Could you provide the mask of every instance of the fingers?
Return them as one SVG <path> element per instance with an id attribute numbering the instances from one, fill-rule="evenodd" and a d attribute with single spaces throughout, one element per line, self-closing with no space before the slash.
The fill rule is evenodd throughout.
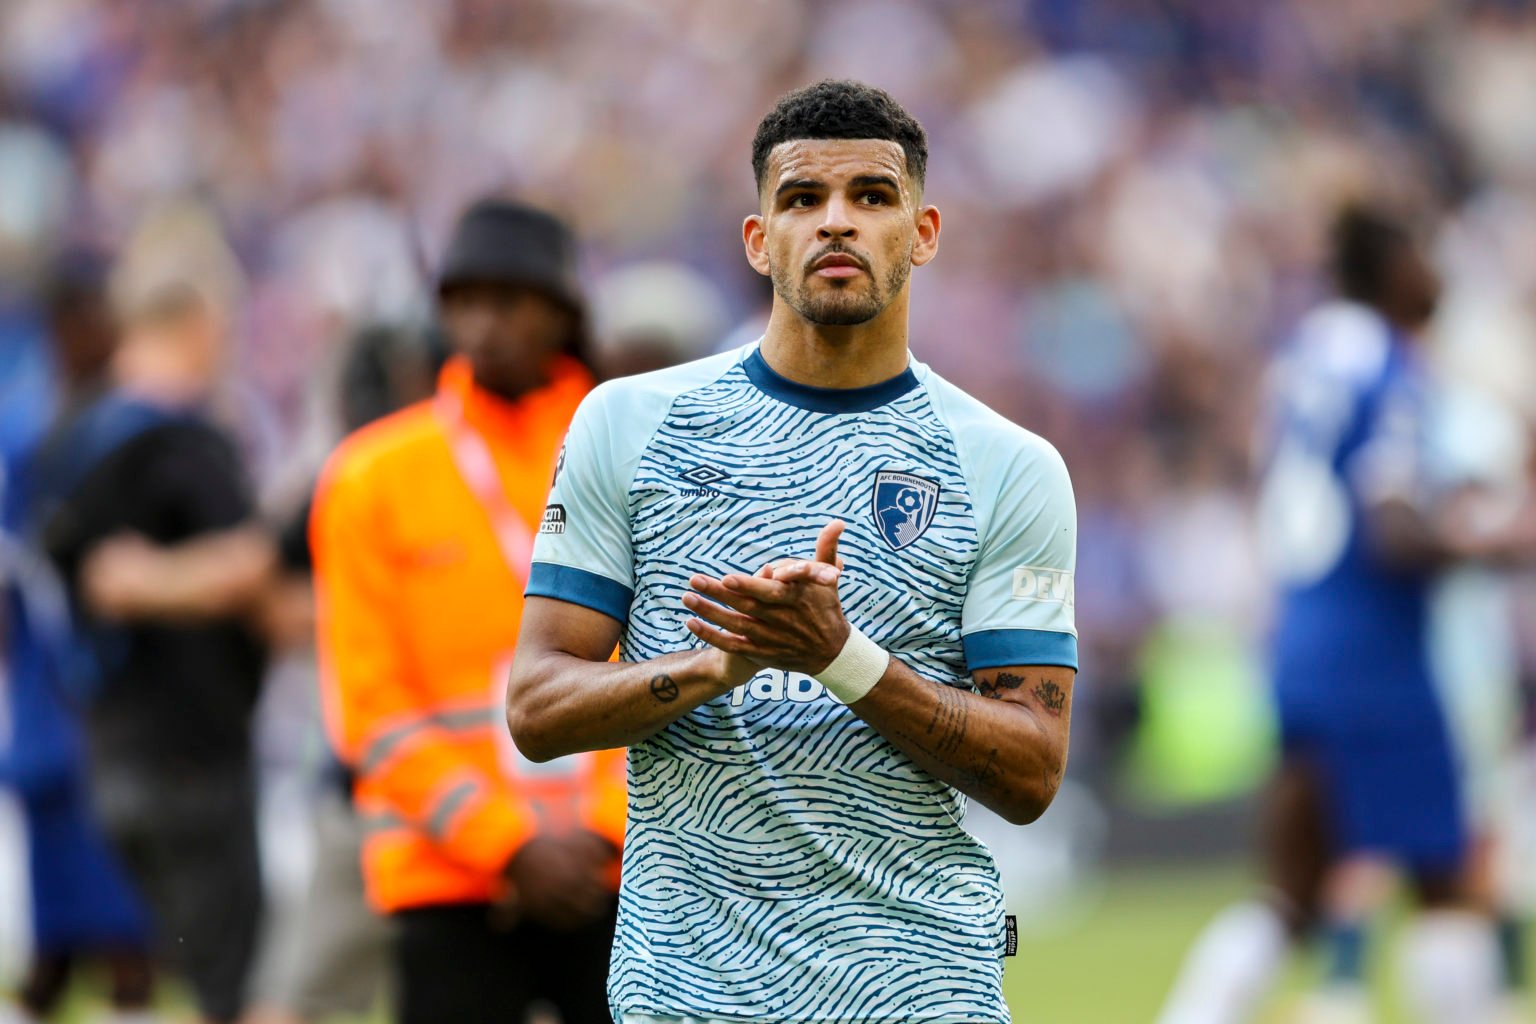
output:
<path id="1" fill-rule="evenodd" d="M 682 604 L 701 618 L 721 628 L 740 635 L 751 633 L 754 621 L 750 616 L 713 602 L 693 593 L 683 595 Z"/>
<path id="2" fill-rule="evenodd" d="M 836 583 L 839 577 L 841 568 L 841 558 L 836 567 L 818 561 L 800 560 L 786 563 L 775 569 L 775 579 L 784 584 L 807 582 L 829 585 Z"/>
<path id="3" fill-rule="evenodd" d="M 718 628 L 696 618 L 686 620 L 685 625 L 691 633 L 711 646 L 731 654 L 748 657 L 759 653 L 757 647 L 747 638 Z"/>
<path id="4" fill-rule="evenodd" d="M 841 520 L 833 519 L 822 530 L 817 539 L 814 558 L 816 562 L 824 563 L 834 566 L 840 566 L 837 550 L 839 539 L 845 528 L 845 523 Z"/>
<path id="5" fill-rule="evenodd" d="M 689 583 L 697 591 L 718 603 L 726 605 L 751 615 L 759 603 L 779 604 L 786 603 L 790 598 L 792 593 L 790 588 L 777 580 L 777 569 L 770 569 L 773 576 L 729 574 L 719 580 L 700 574 L 691 577 Z"/>

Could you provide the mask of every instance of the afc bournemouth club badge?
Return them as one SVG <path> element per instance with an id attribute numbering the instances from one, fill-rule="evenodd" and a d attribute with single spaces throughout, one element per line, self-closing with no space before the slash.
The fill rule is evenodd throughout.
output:
<path id="1" fill-rule="evenodd" d="M 935 515 L 940 487 L 938 483 L 908 473 L 893 471 L 877 471 L 875 480 L 872 511 L 878 531 L 893 550 L 900 550 L 915 542 L 928 529 Z"/>

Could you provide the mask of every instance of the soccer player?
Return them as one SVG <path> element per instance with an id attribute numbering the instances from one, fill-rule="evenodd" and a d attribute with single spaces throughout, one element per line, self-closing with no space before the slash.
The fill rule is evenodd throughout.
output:
<path id="1" fill-rule="evenodd" d="M 1403 941 L 1406 991 L 1423 1020 L 1473 1023 L 1487 1020 L 1494 996 L 1495 952 L 1487 922 L 1468 910 L 1461 880 L 1468 850 L 1467 829 L 1444 714 L 1431 682 L 1428 642 L 1428 596 L 1437 568 L 1465 559 L 1501 560 L 1529 550 L 1528 527 L 1473 531 L 1464 520 L 1456 529 L 1429 469 L 1424 435 L 1425 385 L 1415 342 L 1435 310 L 1440 282 L 1408 230 L 1391 216 L 1365 208 L 1347 210 L 1333 226 L 1332 267 L 1339 295 L 1306 317 L 1275 369 L 1278 429 L 1259 512 L 1281 581 L 1272 656 L 1284 756 L 1270 799 L 1269 898 L 1229 909 L 1215 920 L 1197 943 L 1161 1017 L 1160 1024 L 1234 1024 L 1251 1019 L 1291 941 L 1317 934 L 1326 940 L 1329 978 L 1324 998 L 1312 1004 L 1320 1020 L 1370 1020 L 1362 977 L 1364 928 L 1385 897 L 1392 872 L 1405 871 L 1424 910 Z"/>
<path id="2" fill-rule="evenodd" d="M 752 149 L 760 207 L 742 226 L 747 261 L 775 287 L 765 336 L 734 352 L 598 387 L 576 414 L 537 542 L 508 700 L 508 722 L 517 745 L 534 761 L 616 745 L 630 746 L 629 824 L 609 999 L 616 1021 L 1008 1021 L 1001 985 L 1006 928 L 998 873 L 989 851 L 960 827 L 968 796 L 1022 825 L 1050 804 L 1064 771 L 1077 645 L 1073 624 L 1075 507 L 1064 462 L 1047 442 L 1000 417 L 911 358 L 907 336 L 910 271 L 936 257 L 941 217 L 922 197 L 927 145 L 922 127 L 884 92 L 851 81 L 826 81 L 786 95 L 759 125 Z M 623 661 L 604 663 L 617 640 Z"/>

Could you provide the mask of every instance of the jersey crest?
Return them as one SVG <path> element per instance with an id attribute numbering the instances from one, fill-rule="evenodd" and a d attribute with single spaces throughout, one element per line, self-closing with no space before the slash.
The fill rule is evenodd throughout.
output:
<path id="1" fill-rule="evenodd" d="M 872 512 L 879 534 L 895 550 L 900 550 L 915 542 L 931 526 L 937 507 L 940 488 L 938 483 L 908 473 L 886 470 L 876 472 Z"/>

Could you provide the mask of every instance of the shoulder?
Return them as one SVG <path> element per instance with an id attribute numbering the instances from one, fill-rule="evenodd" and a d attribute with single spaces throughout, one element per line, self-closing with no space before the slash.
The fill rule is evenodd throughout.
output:
<path id="1" fill-rule="evenodd" d="M 1326 303 L 1304 316 L 1297 326 L 1287 356 L 1289 362 L 1306 376 L 1324 378 L 1359 389 L 1367 387 L 1387 373 L 1392 364 L 1391 355 L 1393 350 L 1391 330 L 1384 318 L 1370 308 L 1353 302 L 1335 301 Z"/>
<path id="2" fill-rule="evenodd" d="M 70 430 L 72 436 L 65 457 L 84 467 L 120 467 L 128 473 L 148 473 L 162 479 L 167 473 L 177 476 L 207 474 L 225 467 L 237 468 L 241 462 L 238 447 L 230 433 L 197 409 L 166 407 L 121 394 L 106 395 L 82 413 Z"/>
<path id="3" fill-rule="evenodd" d="M 1010 420 L 921 364 L 913 364 L 920 381 L 927 392 L 937 414 L 952 435 L 962 465 L 973 482 L 993 478 L 1016 478 L 1021 474 L 1067 482 L 1065 460 L 1048 440 Z"/>
<path id="4" fill-rule="evenodd" d="M 727 375 L 744 358 L 747 348 L 720 354 L 657 371 L 609 380 L 599 385 L 586 396 L 577 412 L 569 442 L 578 447 L 596 447 L 601 458 L 617 467 L 637 460 L 666 419 L 675 402 L 680 396 L 709 386 Z"/>

